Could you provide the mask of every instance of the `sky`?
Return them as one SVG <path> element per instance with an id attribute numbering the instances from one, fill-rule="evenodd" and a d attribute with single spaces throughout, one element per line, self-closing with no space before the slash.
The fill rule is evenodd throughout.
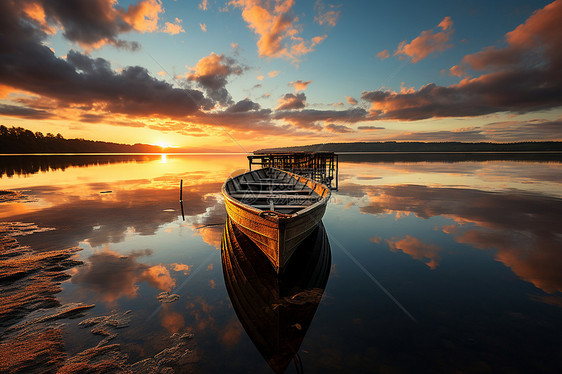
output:
<path id="1" fill-rule="evenodd" d="M 130 144 L 141 143 L 180 147 L 198 151 L 250 152 L 264 147 L 359 141 L 420 141 L 505 142 L 562 140 L 562 0 L 432 1 L 393 1 L 197 0 L 1 0 L 0 5 L 0 125 L 21 127 L 44 133 L 61 134 L 66 138 L 81 138 Z"/>

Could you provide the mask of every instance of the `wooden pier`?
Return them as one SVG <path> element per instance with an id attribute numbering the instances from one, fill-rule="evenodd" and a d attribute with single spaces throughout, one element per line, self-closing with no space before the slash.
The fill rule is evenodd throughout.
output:
<path id="1" fill-rule="evenodd" d="M 251 172 L 253 166 L 257 166 L 261 168 L 270 167 L 274 167 L 307 177 L 322 183 L 334 190 L 338 190 L 338 155 L 333 152 L 291 152 L 289 153 L 266 153 L 247 156 L 249 161 L 249 168 Z"/>

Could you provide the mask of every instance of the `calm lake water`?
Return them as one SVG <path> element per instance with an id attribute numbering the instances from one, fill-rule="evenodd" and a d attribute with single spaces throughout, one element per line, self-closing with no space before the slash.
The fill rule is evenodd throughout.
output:
<path id="1" fill-rule="evenodd" d="M 291 326 L 305 334 L 298 355 L 304 372 L 317 373 L 509 372 L 514 373 L 562 372 L 562 163 L 555 161 L 381 161 L 377 155 L 339 157 L 339 190 L 333 194 L 323 219 L 331 250 L 331 264 L 326 285 L 309 326 Z M 32 223 L 51 230 L 17 238 L 36 251 L 81 246 L 77 256 L 85 264 L 70 269 L 71 278 L 62 283 L 63 291 L 56 296 L 61 303 L 80 302 L 96 305 L 85 314 L 90 317 L 131 310 L 131 322 L 114 340 L 133 362 L 153 356 L 166 347 L 172 333 L 192 333 L 197 352 L 197 373 L 273 373 L 242 325 L 226 288 L 221 259 L 221 242 L 226 216 L 220 188 L 226 178 L 248 168 L 245 155 L 143 155 L 135 156 L 0 156 L 0 190 L 20 191 L 25 199 L 0 203 L 0 222 Z M 104 338 L 78 326 L 80 319 L 63 320 L 65 348 L 70 356 L 94 346 Z M 164 291 L 179 295 L 177 302 L 160 303 L 157 296 Z M 183 183 L 183 218 L 178 200 L 180 179 Z M 292 362 L 286 372 L 298 372 Z"/>

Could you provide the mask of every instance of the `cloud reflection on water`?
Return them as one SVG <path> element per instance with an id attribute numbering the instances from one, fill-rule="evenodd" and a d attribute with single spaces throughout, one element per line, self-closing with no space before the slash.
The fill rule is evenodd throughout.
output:
<path id="1" fill-rule="evenodd" d="M 455 225 L 448 225 L 441 228 L 443 232 L 452 235 L 457 242 L 467 244 L 479 249 L 492 249 L 496 251 L 495 258 L 511 269 L 516 275 L 548 293 L 562 292 L 562 274 L 559 267 L 562 262 L 562 234 L 559 221 L 562 204 L 561 199 L 541 194 L 511 190 L 500 192 L 491 192 L 465 188 L 432 187 L 420 185 L 391 185 L 371 186 L 348 184 L 340 188 L 340 194 L 356 197 L 360 212 L 365 214 L 412 213 L 417 217 L 425 219 L 437 216 L 443 216 L 455 221 Z M 393 238 L 387 242 L 392 251 L 400 250 L 425 263 L 433 269 L 438 265 L 440 248 L 434 244 L 421 243 L 419 239 L 408 235 L 404 238 Z"/>
<path id="2" fill-rule="evenodd" d="M 137 261 L 142 257 L 151 255 L 152 251 L 148 250 L 131 252 L 127 257 L 107 249 L 90 256 L 84 266 L 79 268 L 77 272 L 71 279 L 72 283 L 79 284 L 82 288 L 93 291 L 101 300 L 110 305 L 114 304 L 119 298 L 124 297 L 131 299 L 137 297 L 140 282 L 146 282 L 153 287 L 163 291 L 169 291 L 175 286 L 176 282 L 171 276 L 169 270 L 161 264 L 151 266 Z"/>

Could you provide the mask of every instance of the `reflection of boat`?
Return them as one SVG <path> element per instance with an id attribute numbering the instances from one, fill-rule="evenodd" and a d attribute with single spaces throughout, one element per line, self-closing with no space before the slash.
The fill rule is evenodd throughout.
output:
<path id="1" fill-rule="evenodd" d="M 296 248 L 316 227 L 321 220 L 331 193 L 328 187 L 305 177 L 275 168 L 265 168 L 242 174 L 227 180 L 222 187 L 227 213 L 241 231 L 245 233 L 265 254 L 278 272 L 285 266 Z"/>
<path id="2" fill-rule="evenodd" d="M 276 273 L 258 247 L 228 218 L 223 237 L 221 254 L 225 284 L 235 311 L 246 332 L 269 365 L 277 373 L 283 373 L 298 351 L 318 306 L 328 279 L 331 263 L 330 248 L 326 232 L 322 223 L 303 241 L 281 275 Z"/>

